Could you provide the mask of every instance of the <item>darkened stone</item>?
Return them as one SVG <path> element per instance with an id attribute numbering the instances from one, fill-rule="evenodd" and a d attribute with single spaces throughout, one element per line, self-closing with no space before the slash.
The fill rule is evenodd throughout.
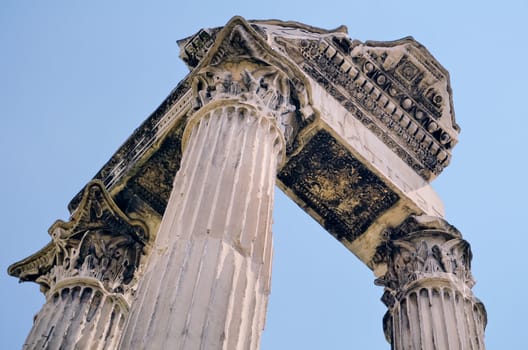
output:
<path id="1" fill-rule="evenodd" d="M 312 210 L 316 212 L 322 219 L 323 226 L 339 240 L 347 239 L 350 243 L 367 230 L 370 224 L 399 200 L 399 196 L 389 188 L 373 173 L 358 160 L 328 132 L 321 130 L 310 140 L 299 154 L 291 158 L 289 162 L 278 175 L 279 180 Z"/>

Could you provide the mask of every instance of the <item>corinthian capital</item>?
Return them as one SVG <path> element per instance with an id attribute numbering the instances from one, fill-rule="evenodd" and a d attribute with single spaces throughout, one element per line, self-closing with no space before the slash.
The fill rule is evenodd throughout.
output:
<path id="1" fill-rule="evenodd" d="M 290 83 L 288 77 L 277 69 L 271 66 L 254 64 L 250 62 L 240 62 L 236 64 L 228 63 L 218 66 L 207 67 L 196 76 L 194 83 L 194 93 L 196 97 L 196 103 L 195 108 L 199 108 L 214 100 L 231 99 L 237 99 L 243 102 L 254 104 L 264 111 L 276 117 L 294 111 L 295 107 L 290 95 Z"/>
<path id="2" fill-rule="evenodd" d="M 397 228 L 393 229 L 388 235 L 389 239 L 378 249 L 378 257 L 382 256 L 387 265 L 387 271 L 383 277 L 377 279 L 376 284 L 386 286 L 386 291 L 383 301 L 389 306 L 408 290 L 417 288 L 428 284 L 449 283 L 462 290 L 470 290 L 475 283 L 471 273 L 471 263 L 472 255 L 469 243 L 462 238 L 458 230 L 440 218 L 421 216 L 413 216 Z"/>
<path id="3" fill-rule="evenodd" d="M 195 100 L 194 108 L 197 110 L 213 102 L 242 104 L 251 106 L 257 110 L 262 117 L 272 119 L 281 130 L 288 145 L 291 145 L 302 121 L 298 112 L 298 104 L 292 94 L 292 83 L 286 74 L 275 67 L 265 64 L 248 61 L 232 62 L 228 61 L 217 65 L 206 67 L 196 74 L 193 84 L 193 93 Z"/>
<path id="4" fill-rule="evenodd" d="M 147 240 L 147 228 L 141 221 L 131 219 L 122 212 L 112 200 L 100 181 L 94 181 L 86 186 L 81 203 L 68 222 L 59 220 L 52 225 L 49 230 L 52 240 L 49 244 L 40 251 L 25 259 L 12 265 L 9 269 L 9 273 L 14 276 L 19 277 L 21 281 L 34 281 L 40 284 L 42 289 L 45 293 L 65 285 L 81 285 L 85 284 L 98 285 L 108 293 L 117 293 L 126 294 L 131 286 L 143 252 L 143 248 Z"/>
<path id="5" fill-rule="evenodd" d="M 471 289 L 475 282 L 471 274 L 471 264 L 472 254 L 469 244 L 463 240 L 459 231 L 442 219 L 429 216 L 411 216 L 404 223 L 388 232 L 385 243 L 379 247 L 376 258 L 379 262 L 384 261 L 388 267 L 386 273 L 374 282 L 385 287 L 382 300 L 389 308 L 383 320 L 383 327 L 386 338 L 392 345 L 392 349 L 425 349 L 429 350 L 446 349 L 484 349 L 484 331 L 487 321 L 485 306 L 473 294 Z"/>

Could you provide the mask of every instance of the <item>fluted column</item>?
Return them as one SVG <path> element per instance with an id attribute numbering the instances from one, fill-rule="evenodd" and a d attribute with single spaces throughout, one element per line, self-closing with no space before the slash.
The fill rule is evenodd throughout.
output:
<path id="1" fill-rule="evenodd" d="M 116 349 L 128 310 L 128 304 L 121 295 L 108 293 L 97 284 L 90 285 L 89 281 L 77 281 L 77 282 L 57 288 L 48 298 L 45 305 L 37 315 L 33 326 L 23 347 L 25 349 Z"/>
<path id="2" fill-rule="evenodd" d="M 271 218 L 277 164 L 281 160 L 284 147 L 283 133 L 278 126 L 281 116 L 290 110 L 287 91 L 282 90 L 282 75 L 269 67 L 251 67 L 234 71 L 229 66 L 206 72 L 198 78 L 195 85 L 198 109 L 185 130 L 185 146 L 180 169 L 176 175 L 172 192 L 145 275 L 141 281 L 121 343 L 121 349 L 257 349 L 264 322 L 270 284 L 272 255 Z M 239 62 L 236 68 L 245 65 Z"/>
<path id="3" fill-rule="evenodd" d="M 33 326 L 24 344 L 23 349 L 47 349 L 51 350 L 68 349 L 116 349 L 128 313 L 130 293 L 135 284 L 135 272 L 139 264 L 147 238 L 147 229 L 143 223 L 129 218 L 116 206 L 105 189 L 102 183 L 94 181 L 87 186 L 80 204 L 69 222 L 57 221 L 49 230 L 52 237 L 52 242 L 35 254 L 9 267 L 9 274 L 19 277 L 23 281 L 31 280 L 39 283 L 46 296 L 46 303 L 35 317 Z"/>
<path id="4" fill-rule="evenodd" d="M 473 294 L 471 289 L 474 284 L 470 269 L 472 255 L 469 245 L 455 228 L 439 218 L 421 216 L 408 219 L 403 225 L 392 231 L 390 238 L 379 253 L 385 254 L 388 270 L 384 277 L 377 280 L 377 284 L 386 286 L 382 301 L 390 308 L 384 318 L 384 330 L 387 339 L 395 350 L 406 349 L 441 350 L 447 349 L 454 350 L 484 350 L 484 331 L 487 321 L 485 307 Z"/>

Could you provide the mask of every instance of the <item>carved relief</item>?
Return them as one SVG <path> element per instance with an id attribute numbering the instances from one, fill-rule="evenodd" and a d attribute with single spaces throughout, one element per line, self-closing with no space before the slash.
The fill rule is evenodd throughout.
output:
<path id="1" fill-rule="evenodd" d="M 286 153 L 291 154 L 301 141 L 296 138 L 300 130 L 313 121 L 315 114 L 311 107 L 309 94 L 304 76 L 298 67 L 269 45 L 269 36 L 265 29 L 256 24 L 251 25 L 241 18 L 235 16 L 224 28 L 203 30 L 194 36 L 179 42 L 183 58 L 193 70 L 192 75 L 194 103 L 195 110 L 212 101 L 232 99 L 256 106 L 265 116 L 274 118 L 283 132 L 287 146 Z M 200 52 L 189 51 L 189 47 L 202 47 Z M 212 40 L 215 43 L 209 46 L 201 44 Z"/>
<path id="2" fill-rule="evenodd" d="M 383 277 L 377 279 L 374 283 L 386 287 L 382 299 L 388 310 L 383 319 L 383 326 L 386 339 L 391 343 L 393 349 L 484 349 L 484 331 L 487 321 L 487 315 L 483 304 L 472 294 L 471 289 L 475 283 L 471 274 L 471 264 L 472 254 L 469 245 L 455 228 L 440 218 L 423 216 L 412 216 L 398 227 L 387 231 L 386 240 L 378 249 L 374 263 L 387 263 L 387 271 Z"/>
<path id="3" fill-rule="evenodd" d="M 293 58 L 299 66 L 375 134 L 419 174 L 426 179 L 436 176 L 449 164 L 450 151 L 455 144 L 459 129 L 454 120 L 447 72 L 436 62 L 424 48 L 411 38 L 407 38 L 393 42 L 368 42 L 364 44 L 344 38 L 340 32 L 332 36 L 327 36 L 315 39 L 309 37 L 292 39 L 276 38 L 277 42 L 284 47 L 289 57 Z"/>
<path id="4" fill-rule="evenodd" d="M 180 57 L 189 67 L 193 68 L 197 66 L 198 64 L 205 56 L 210 47 L 214 44 L 214 40 L 216 39 L 216 35 L 221 28 L 217 28 L 213 29 L 201 29 L 198 33 L 188 38 L 177 41 L 180 47 Z"/>
<path id="5" fill-rule="evenodd" d="M 43 334 L 40 326 L 32 339 L 43 340 L 42 349 L 53 336 L 81 340 L 78 347 L 90 348 L 84 337 L 107 340 L 120 334 L 128 308 L 127 296 L 131 295 L 147 236 L 146 226 L 122 213 L 106 191 L 110 191 L 120 206 L 134 212 L 134 201 L 146 203 L 161 216 L 165 210 L 181 158 L 181 145 L 185 126 L 197 109 L 217 103 L 226 109 L 240 103 L 237 116 L 251 115 L 273 119 L 285 137 L 289 159 L 277 176 L 285 188 L 338 239 L 345 243 L 353 242 L 398 203 L 398 209 L 409 210 L 390 186 L 359 159 L 329 131 L 322 130 L 329 124 L 316 122 L 310 131 L 299 137 L 300 131 L 316 119 L 311 103 L 310 89 L 317 84 L 349 111 L 344 117 L 356 118 L 424 179 L 429 180 L 440 173 L 449 163 L 459 130 L 454 118 L 448 74 L 424 48 L 412 38 L 389 42 L 361 42 L 348 38 L 345 28 L 327 31 L 292 22 L 270 21 L 251 21 L 235 18 L 222 28 L 204 29 L 191 37 L 180 41 L 181 56 L 192 71 L 170 94 L 161 105 L 130 137 L 95 177 L 98 181 L 91 183 L 70 202 L 71 221 L 54 223 L 50 231 L 53 241 L 37 253 L 9 267 L 9 273 L 23 281 L 36 281 L 49 298 L 38 321 L 49 326 Z M 373 265 L 386 264 L 387 272 L 375 282 L 386 287 L 383 300 L 390 309 L 384 321 L 389 340 L 400 335 L 401 345 L 393 345 L 393 349 L 410 348 L 404 341 L 415 341 L 423 324 L 436 330 L 425 336 L 437 345 L 437 332 L 449 324 L 456 330 L 470 324 L 469 338 L 480 343 L 484 333 L 477 326 L 486 323 L 485 309 L 469 290 L 474 283 L 470 270 L 471 254 L 469 245 L 456 230 L 441 220 L 414 217 L 387 233 L 387 238 L 378 249 Z M 419 313 L 438 324 L 420 323 Z M 71 331 L 82 330 L 81 338 Z M 407 326 L 409 333 L 397 332 Z M 73 314 L 79 320 L 75 328 Z M 439 348 L 456 348 L 438 344 Z M 91 320 L 101 323 L 95 327 Z"/>
<path id="6" fill-rule="evenodd" d="M 139 262 L 139 258 L 141 250 L 140 245 L 129 237 L 117 237 L 109 233 L 102 231 L 86 231 L 80 240 L 77 247 L 66 246 L 60 247 L 61 251 L 57 256 L 57 264 L 52 268 L 47 276 L 37 279 L 37 282 L 44 282 L 52 286 L 58 281 L 71 277 L 85 277 L 97 279 L 102 283 L 107 291 L 112 292 L 123 292 L 125 286 L 129 284 L 133 278 L 135 270 Z"/>
<path id="7" fill-rule="evenodd" d="M 248 62 L 232 64 L 228 62 L 219 66 L 209 67 L 195 78 L 194 91 L 196 97 L 195 110 L 212 101 L 235 99 L 243 103 L 251 104 L 259 109 L 264 116 L 274 118 L 283 132 L 285 139 L 290 141 L 290 146 L 294 135 L 300 124 L 295 112 L 296 108 L 291 98 L 291 91 L 289 79 L 281 72 L 274 67 L 263 65 L 258 65 Z"/>
<path id="8" fill-rule="evenodd" d="M 460 239 L 452 239 L 443 243 L 432 243 L 424 238 L 410 242 L 406 240 L 398 240 L 390 242 L 391 254 L 388 273 L 382 278 L 377 280 L 378 284 L 385 286 L 389 289 L 396 290 L 403 288 L 410 283 L 423 278 L 444 277 L 443 274 L 451 274 L 471 287 L 474 283 L 471 276 L 470 267 L 471 251 L 467 242 Z"/>
<path id="9" fill-rule="evenodd" d="M 94 279 L 101 283 L 105 290 L 110 293 L 124 293 L 128 291 L 140 262 L 143 248 L 147 241 L 147 232 L 145 227 L 141 222 L 127 218 L 111 200 L 100 182 L 94 181 L 87 186 L 81 203 L 69 222 L 57 221 L 49 230 L 53 241 L 41 251 L 18 263 L 12 265 L 9 269 L 10 274 L 20 278 L 23 282 L 28 280 L 38 282 L 46 293 L 58 283 L 71 278 L 81 278 Z"/>
<path id="10" fill-rule="evenodd" d="M 102 182 L 107 190 L 110 191 L 117 185 L 129 179 L 140 167 L 144 162 L 148 161 L 158 143 L 162 143 L 163 138 L 169 133 L 170 128 L 176 125 L 181 125 L 180 120 L 185 118 L 187 111 L 191 110 L 191 100 L 189 91 L 190 85 L 187 80 L 183 80 L 178 85 L 161 104 L 132 134 L 127 140 L 93 178 Z M 71 200 L 67 208 L 72 212 L 78 207 L 81 201 L 84 189 Z"/>
<path id="11" fill-rule="evenodd" d="M 182 155 L 181 144 L 181 140 L 183 132 L 183 127 L 177 127 L 167 137 L 156 152 L 129 181 L 127 187 L 127 193 L 135 194 L 145 202 L 160 215 L 163 215 L 171 192 L 175 174 L 179 170 Z"/>
<path id="12" fill-rule="evenodd" d="M 327 132 L 319 131 L 305 146 L 299 154 L 291 158 L 286 166 L 278 173 L 278 178 L 286 187 L 290 189 L 324 220 L 324 227 L 339 240 L 346 240 L 350 243 L 367 230 L 371 223 L 399 200 L 398 195 L 389 188 L 373 173 L 364 166 L 355 158 Z"/>

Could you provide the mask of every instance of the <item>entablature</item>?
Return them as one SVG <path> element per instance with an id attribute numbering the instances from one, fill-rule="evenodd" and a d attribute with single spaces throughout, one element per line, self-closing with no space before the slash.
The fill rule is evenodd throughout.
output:
<path id="1" fill-rule="evenodd" d="M 390 42 L 360 42 L 349 38 L 345 26 L 329 31 L 294 22 L 270 21 L 248 21 L 236 16 L 225 27 L 201 30 L 193 36 L 179 41 L 181 56 L 191 70 L 156 110 L 131 136 L 93 178 L 101 181 L 120 207 L 149 214 L 158 224 L 168 202 L 174 176 L 179 168 L 184 130 L 203 97 L 218 93 L 210 81 L 200 98 L 197 82 L 230 65 L 274 67 L 288 81 L 296 116 L 287 122 L 294 130 L 287 143 L 286 161 L 278 172 L 278 185 L 295 201 L 362 260 L 370 265 L 385 225 L 397 225 L 411 214 L 444 215 L 441 202 L 428 183 L 448 165 L 459 130 L 454 118 L 448 72 L 412 37 Z M 70 210 L 74 211 L 81 199 L 80 193 L 70 204 Z M 232 79 L 224 74 L 222 85 Z M 317 164 L 318 168 L 306 169 Z"/>

